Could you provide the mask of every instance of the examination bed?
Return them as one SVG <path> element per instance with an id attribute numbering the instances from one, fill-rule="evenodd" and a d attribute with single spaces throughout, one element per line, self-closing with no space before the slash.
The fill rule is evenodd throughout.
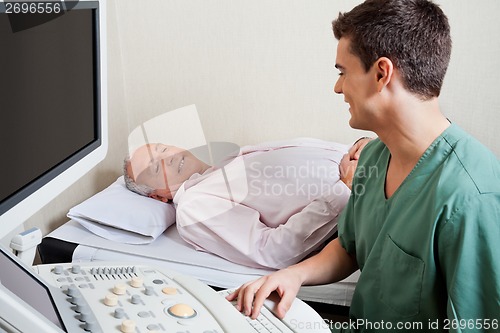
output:
<path id="1" fill-rule="evenodd" d="M 236 287 L 248 281 L 272 272 L 272 270 L 260 269 L 239 265 L 209 253 L 197 251 L 180 237 L 175 226 L 175 210 L 164 210 L 171 207 L 158 201 L 136 195 L 125 188 L 121 177 L 106 189 L 71 209 L 68 215 L 71 220 L 47 235 L 39 246 L 39 252 L 42 263 L 91 261 L 136 262 L 148 265 L 156 265 L 190 275 L 216 288 L 227 288 Z M 349 307 L 359 272 L 354 274 L 341 282 L 319 286 L 306 286 L 301 288 L 298 297 L 305 301 L 323 304 L 331 304 L 345 307 Z M 146 230 L 145 234 L 137 235 L 136 230 Z M 125 224 L 127 230 L 118 229 Z"/>

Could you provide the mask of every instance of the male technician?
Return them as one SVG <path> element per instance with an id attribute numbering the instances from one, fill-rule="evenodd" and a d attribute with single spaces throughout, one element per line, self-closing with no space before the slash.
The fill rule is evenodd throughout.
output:
<path id="1" fill-rule="evenodd" d="M 361 325 L 345 326 L 346 330 L 366 331 L 376 326 L 392 333 L 412 326 L 414 331 L 498 331 L 500 314 L 500 164 L 494 154 L 448 119 L 440 111 L 438 97 L 449 61 L 452 45 L 447 17 L 438 6 L 427 0 L 368 0 L 346 13 L 340 14 L 333 24 L 334 35 L 338 40 L 336 67 L 341 71 L 334 92 L 344 95 L 351 115 L 350 124 L 353 128 L 374 131 L 379 137 L 366 145 L 360 157 L 358 167 L 375 168 L 378 172 L 367 177 L 359 176 L 354 179 L 353 186 L 365 186 L 364 195 L 357 195 L 354 190 L 339 221 L 339 236 L 314 257 L 244 285 L 228 299 L 238 298 L 238 308 L 255 319 L 265 299 L 275 289 L 282 298 L 278 306 L 278 315 L 282 317 L 289 308 L 301 285 L 322 284 L 343 279 L 359 268 L 361 273 L 350 308 L 351 322 Z"/>

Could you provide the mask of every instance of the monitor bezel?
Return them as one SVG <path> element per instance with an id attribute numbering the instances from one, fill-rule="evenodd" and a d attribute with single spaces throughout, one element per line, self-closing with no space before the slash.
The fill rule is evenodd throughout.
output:
<path id="1" fill-rule="evenodd" d="M 94 53 L 95 69 L 94 78 L 95 82 L 94 101 L 95 122 L 96 138 L 90 143 L 71 156 L 0 203 L 0 238 L 4 237 L 20 226 L 30 217 L 72 184 L 83 176 L 106 157 L 108 145 L 107 124 L 107 72 L 106 59 L 107 55 L 106 48 L 105 0 L 81 0 L 77 2 L 71 2 L 70 10 L 90 9 L 94 12 L 93 19 L 93 30 L 96 48 Z M 5 16 L 5 1 L 0 0 L 0 14 Z"/>

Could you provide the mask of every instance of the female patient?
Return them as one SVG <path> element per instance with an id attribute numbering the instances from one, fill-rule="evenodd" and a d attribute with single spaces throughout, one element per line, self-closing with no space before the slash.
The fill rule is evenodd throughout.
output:
<path id="1" fill-rule="evenodd" d="M 187 150 L 162 144 L 147 144 L 137 149 L 125 162 L 125 181 L 128 188 L 137 193 L 166 202 L 172 201 L 176 207 L 177 227 L 180 235 L 197 249 L 213 253 L 237 263 L 253 267 L 278 269 L 299 261 L 323 244 L 336 230 L 338 216 L 346 204 L 351 191 L 340 178 L 339 164 L 348 147 L 340 144 L 312 139 L 297 139 L 291 141 L 269 143 L 257 146 L 246 146 L 232 156 L 228 156 L 220 165 L 210 166 L 200 160 Z"/>

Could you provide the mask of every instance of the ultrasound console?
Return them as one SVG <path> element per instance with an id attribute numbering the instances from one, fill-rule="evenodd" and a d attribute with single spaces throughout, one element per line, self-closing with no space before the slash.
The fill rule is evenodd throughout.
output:
<path id="1" fill-rule="evenodd" d="M 261 314 L 257 320 L 252 320 L 238 312 L 224 297 L 227 291 L 217 293 L 208 286 L 193 278 L 162 269 L 142 265 L 124 264 L 96 264 L 92 263 L 45 265 L 29 267 L 21 262 L 9 251 L 0 246 L 0 332 L 75 332 L 106 333 L 173 332 L 177 333 L 268 332 L 330 332 L 319 315 L 311 308 L 297 298 L 284 320 L 277 319 L 271 312 L 276 304 L 271 297 L 266 301 Z"/>

